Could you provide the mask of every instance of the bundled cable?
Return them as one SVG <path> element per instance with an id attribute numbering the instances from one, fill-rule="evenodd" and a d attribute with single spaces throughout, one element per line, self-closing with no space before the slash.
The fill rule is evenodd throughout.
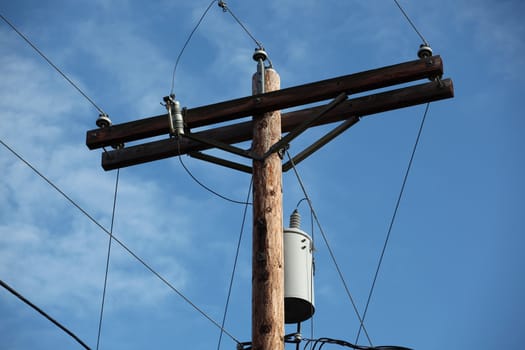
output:
<path id="1" fill-rule="evenodd" d="M 362 346 L 358 345 L 342 340 L 335 339 L 331 338 L 323 337 L 324 338 L 312 339 L 305 339 L 306 341 L 304 348 L 305 350 L 309 345 L 313 343 L 311 350 L 321 350 L 325 344 L 330 344 L 337 345 L 354 349 L 359 350 L 412 350 L 412 349 L 400 346 Z"/>

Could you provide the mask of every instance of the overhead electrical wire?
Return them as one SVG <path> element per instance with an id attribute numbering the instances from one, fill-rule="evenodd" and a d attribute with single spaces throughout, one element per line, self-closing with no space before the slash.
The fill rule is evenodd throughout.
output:
<path id="1" fill-rule="evenodd" d="M 313 253 L 312 254 L 313 274 L 315 274 L 315 256 L 313 255 L 316 250 L 314 223 L 314 215 L 310 206 L 310 233 L 312 240 Z M 315 314 L 309 319 L 310 327 L 310 338 L 314 338 L 314 322 Z M 308 201 L 308 197 L 304 197 L 300 199 L 296 205 L 296 211 L 303 201 Z M 313 277 L 310 282 L 310 295 L 313 295 Z M 299 343 L 297 343 L 297 348 L 299 347 Z"/>
<path id="2" fill-rule="evenodd" d="M 206 313 L 175 287 L 165 278 L 134 252 L 122 241 L 113 235 L 92 216 L 43 174 L 1 139 L 0 140 L 0 144 L 8 150 L 21 161 L 59 193 L 71 204 L 75 207 L 104 232 L 112 237 L 112 240 L 119 244 L 124 250 L 134 258 L 155 276 L 180 297 L 196 311 L 213 324 L 220 329 L 222 329 L 221 325 Z M 241 343 L 230 333 L 223 329 L 224 333 L 237 343 Z"/>
<path id="3" fill-rule="evenodd" d="M 246 205 L 251 205 L 252 203 L 245 201 L 241 201 L 233 199 L 232 199 L 221 194 L 202 183 L 201 181 L 197 179 L 185 164 L 182 159 L 179 140 L 177 138 L 178 153 L 178 157 L 179 161 L 183 168 L 192 179 L 199 185 L 203 188 L 216 196 L 232 203 Z"/>
<path id="4" fill-rule="evenodd" d="M 427 41 L 423 36 L 419 30 L 417 28 L 414 23 L 410 18 L 406 12 L 397 0 L 393 0 L 397 6 L 409 23 L 414 30 L 421 39 L 423 41 L 424 45 L 429 45 Z"/>
<path id="5" fill-rule="evenodd" d="M 248 210 L 248 204 L 251 192 L 252 191 L 253 179 L 251 179 L 246 200 L 246 203 L 244 207 L 242 221 L 239 236 L 237 243 L 232 271 L 228 289 L 226 301 L 221 324 L 221 329 L 218 341 L 217 350 L 219 350 L 221 345 L 222 337 L 223 333 L 222 329 L 223 329 L 225 325 L 233 285 L 240 249 Z"/>
<path id="6" fill-rule="evenodd" d="M 99 347 L 102 325 L 104 310 L 106 292 L 107 286 L 109 267 L 110 262 L 111 250 L 113 235 L 113 231 L 115 215 L 118 190 L 119 179 L 120 169 L 117 169 L 114 194 L 113 198 L 113 202 L 111 222 L 109 235 L 107 255 L 106 261 L 104 282 L 103 287 L 103 291 L 101 305 L 99 321 L 97 338 L 96 349 L 98 350 Z"/>
<path id="7" fill-rule="evenodd" d="M 217 2 L 218 6 L 225 12 L 229 13 L 232 17 L 253 41 L 257 45 L 259 49 L 263 49 L 262 43 L 256 39 L 253 35 L 242 22 L 233 12 L 227 5 L 225 1 L 219 0 L 212 0 L 203 12 L 196 24 L 188 36 L 185 42 L 176 59 L 172 74 L 171 86 L 170 91 L 170 95 L 174 95 L 174 89 L 176 73 L 180 60 L 194 34 L 197 30 L 215 2 Z"/>
<path id="8" fill-rule="evenodd" d="M 419 142 L 428 112 L 430 103 L 427 103 L 425 109 L 416 138 L 402 183 L 392 216 L 390 222 L 387 232 L 384 244 L 382 249 L 369 293 L 361 322 L 356 338 L 356 343 L 358 342 L 363 325 L 365 320 L 370 303 L 384 257 L 386 251 L 393 227 L 404 191 L 414 158 Z"/>
<path id="9" fill-rule="evenodd" d="M 413 350 L 408 348 L 400 346 L 363 346 L 351 343 L 347 341 L 325 337 L 317 339 L 302 339 L 306 341 L 304 348 L 305 350 L 308 345 L 313 344 L 312 350 L 321 350 L 327 344 L 340 345 L 338 346 L 346 347 L 358 350 Z"/>
<path id="10" fill-rule="evenodd" d="M 170 90 L 170 94 L 171 96 L 174 92 L 174 85 L 176 73 L 177 68 L 180 60 L 186 48 L 193 36 L 193 35 L 196 31 L 207 14 L 212 6 L 217 0 L 212 0 L 203 13 L 197 23 L 192 30 L 189 35 L 183 46 L 176 59 L 176 61 L 173 69 L 171 86 Z"/>
<path id="11" fill-rule="evenodd" d="M 112 239 L 116 242 L 145 267 L 206 318 L 221 330 L 218 346 L 219 350 L 223 332 L 238 343 L 240 342 L 224 329 L 224 325 L 239 251 L 239 247 L 245 220 L 249 197 L 245 202 L 233 200 L 217 193 L 197 180 L 185 165 L 179 155 L 180 163 L 191 178 L 204 188 L 219 197 L 231 202 L 245 205 L 243 220 L 226 304 L 222 324 L 221 326 L 194 304 L 144 261 L 127 247 L 123 242 L 113 236 L 113 229 L 119 172 L 117 174 L 110 232 L 106 229 L 68 196 L 41 173 L 0 139 L 1 144 L 10 151 L 63 196 L 93 222 L 109 235 L 109 241 L 102 301 L 97 340 L 97 350 L 99 345 L 107 281 Z M 365 319 L 380 269 L 397 212 L 424 123 L 430 105 L 427 105 L 401 189 L 390 224 L 368 297 L 364 313 L 361 317 L 344 279 L 341 271 L 315 212 L 314 208 L 291 158 L 290 159 L 293 169 L 304 193 L 311 210 L 312 218 L 316 221 L 332 259 L 356 314 L 360 322 L 360 326 L 357 337 L 356 342 L 359 338 L 362 329 L 365 333 L 371 346 L 372 343 L 364 325 Z M 217 1 L 224 12 L 228 12 L 260 49 L 263 45 L 255 38 L 247 28 L 222 0 L 213 0 L 208 6 L 191 32 L 177 57 L 172 76 L 171 93 L 173 93 L 176 70 L 182 55 L 193 36 L 213 4 Z M 1 18 L 73 87 L 102 114 L 106 113 L 60 69 L 35 45 L 4 16 L 0 14 Z M 393 0 L 419 37 L 427 45 L 428 43 L 398 1 Z"/>
<path id="12" fill-rule="evenodd" d="M 351 294 L 338 263 L 328 241 L 327 237 L 323 229 L 317 216 L 311 200 L 307 192 L 303 182 L 296 168 L 295 164 L 288 151 L 286 151 L 287 156 L 292 166 L 294 172 L 311 211 L 311 213 L 318 227 L 322 237 L 328 250 L 330 256 L 343 285 L 347 295 L 353 307 L 355 313 L 364 331 L 370 345 L 372 346 L 372 342 L 364 325 L 364 321 L 361 316 L 358 310 L 355 302 Z"/>
<path id="13" fill-rule="evenodd" d="M 51 66 L 74 88 L 88 101 L 102 114 L 106 114 L 91 98 L 72 81 L 69 77 L 50 60 L 47 56 L 20 31 L 4 16 L 0 12 L 0 16 L 4 22 L 8 24 L 24 41 L 28 44 Z"/>
<path id="14" fill-rule="evenodd" d="M 2 280 L 0 280 L 0 285 L 26 304 L 32 308 L 43 316 L 66 333 L 82 346 L 84 349 L 91 350 L 90 347 L 71 331 L 64 326 L 59 322 L 53 318 L 40 308 L 26 298 Z"/>
<path id="15" fill-rule="evenodd" d="M 110 232 L 105 228 L 59 188 L 15 151 L 0 139 L 1 144 L 29 167 L 93 222 L 111 237 L 108 244 L 108 251 L 102 300 L 97 339 L 97 350 L 99 346 L 101 330 L 108 273 L 111 248 L 111 244 L 114 239 L 117 243 L 175 292 L 206 318 L 221 329 L 221 338 L 223 333 L 227 335 L 238 343 L 240 342 L 187 298 L 123 243 L 113 235 L 114 214 L 116 199 L 116 192 L 115 193 L 113 212 Z M 50 65 L 72 86 L 103 115 L 107 114 L 57 66 L 34 44 L 5 17 L 0 12 L 0 18 L 6 23 L 28 44 Z M 195 32 L 212 6 L 217 0 L 212 0 L 189 35 L 178 56 L 173 71 L 171 89 L 171 93 L 173 93 L 176 71 L 181 57 Z M 179 156 L 179 159 L 183 167 L 193 180 L 201 186 L 212 193 L 228 201 L 239 204 L 249 205 L 252 203 L 233 200 L 222 195 L 214 191 L 200 182 L 189 170 L 185 165 Z M 229 12 L 236 21 L 255 42 L 259 47 L 263 47 L 225 4 L 222 0 L 219 4 L 225 12 Z M 118 171 L 117 174 L 117 180 L 116 191 L 118 186 Z"/>
<path id="16" fill-rule="evenodd" d="M 312 252 L 312 261 L 313 267 L 312 265 L 313 270 L 312 273 L 315 274 L 315 258 L 314 254 L 316 249 L 314 223 L 314 216 L 311 208 L 310 211 L 310 232 L 312 239 L 312 247 L 313 245 Z M 314 337 L 315 329 L 315 315 L 313 315 L 310 319 L 310 337 L 312 338 Z M 314 295 L 313 286 L 314 288 L 314 283 L 313 274 L 310 283 L 310 295 Z M 296 350 L 300 350 L 298 348 L 299 346 L 298 345 Z M 298 204 L 298 206 L 301 202 L 301 200 Z"/>
<path id="17" fill-rule="evenodd" d="M 260 49 L 263 49 L 261 42 L 257 40 L 247 28 L 226 4 L 226 2 L 219 0 L 212 0 L 208 5 L 191 31 L 178 55 L 173 69 L 170 93 L 171 96 L 174 96 L 174 89 L 176 73 L 180 60 L 194 34 L 208 13 L 214 3 L 217 2 L 218 6 L 222 8 L 223 12 L 228 12 Z M 196 183 L 211 193 L 227 201 L 238 204 L 247 205 L 251 205 L 251 203 L 234 200 L 219 193 L 207 186 L 197 179 L 184 163 L 180 154 L 180 147 L 179 140 L 177 137 L 177 146 L 179 150 L 179 161 L 183 168 Z"/>
<path id="18" fill-rule="evenodd" d="M 263 49 L 264 48 L 261 42 L 257 40 L 254 36 L 240 20 L 231 10 L 227 5 L 225 1 L 219 0 L 218 2 L 218 6 L 222 8 L 224 12 L 228 12 L 234 19 L 242 28 L 245 32 L 254 42 L 258 47 L 259 49 Z"/>

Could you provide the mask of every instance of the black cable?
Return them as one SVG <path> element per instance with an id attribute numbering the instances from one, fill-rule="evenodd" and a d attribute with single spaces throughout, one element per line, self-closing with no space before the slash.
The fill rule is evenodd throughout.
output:
<path id="1" fill-rule="evenodd" d="M 411 155 L 404 177 L 400 191 L 395 206 L 391 219 L 385 240 L 380 256 L 371 287 L 368 296 L 363 316 L 356 338 L 356 343 L 358 342 L 363 324 L 366 317 L 367 313 L 378 276 L 391 233 L 393 225 L 395 221 L 397 213 L 404 191 L 405 186 L 407 181 L 419 141 L 424 125 L 427 115 L 429 109 L 430 103 L 427 103 L 421 123 L 418 132 L 412 151 Z"/>
<path id="2" fill-rule="evenodd" d="M 206 9 L 203 13 L 195 26 L 189 35 L 186 41 L 178 55 L 174 67 L 172 77 L 171 87 L 170 91 L 170 95 L 174 93 L 174 84 L 176 72 L 177 67 L 180 59 L 192 37 L 209 11 L 211 7 L 217 0 L 212 0 Z"/>
<path id="3" fill-rule="evenodd" d="M 72 332 L 49 315 L 37 306 L 23 296 L 15 290 L 2 280 L 0 280 L 0 285 L 3 287 L 19 299 L 39 313 L 66 333 L 71 337 L 77 341 L 81 346 L 88 350 L 90 350 L 90 347 L 84 343 L 81 339 Z"/>
<path id="4" fill-rule="evenodd" d="M 219 323 L 214 320 L 195 304 L 154 269 L 116 237 L 112 235 L 112 240 L 117 243 L 127 252 L 141 264 L 180 297 L 188 304 L 191 306 L 199 313 L 213 324 L 220 329 L 222 329 Z M 54 189 L 58 192 L 68 201 L 104 232 L 109 235 L 111 235 L 111 233 L 95 219 L 52 182 L 33 166 L 20 155 L 0 139 L 0 143 L 20 160 L 35 172 L 39 176 L 44 180 Z M 235 337 L 225 330 L 224 333 L 237 343 L 240 343 Z"/>
<path id="5" fill-rule="evenodd" d="M 219 0 L 218 5 L 222 8 L 224 12 L 228 12 L 234 19 L 242 28 L 246 33 L 254 42 L 258 47 L 259 49 L 263 49 L 263 47 L 262 43 L 255 38 L 247 28 L 231 10 L 226 4 L 223 0 Z"/>
<path id="6" fill-rule="evenodd" d="M 99 345 L 101 333 L 102 324 L 104 309 L 107 284 L 111 251 L 113 232 L 115 214 L 118 189 L 120 169 L 117 169 L 113 203 L 111 222 L 109 238 L 107 256 L 106 262 L 105 273 L 101 306 L 99 321 L 97 338 L 96 349 L 99 350 Z"/>
<path id="7" fill-rule="evenodd" d="M 371 346 L 372 344 L 369 335 L 364 326 L 363 321 L 347 285 L 341 270 L 339 266 L 322 227 L 319 221 L 310 198 L 307 193 L 304 185 L 299 175 L 294 162 L 290 155 L 288 151 L 286 151 L 287 156 L 291 164 L 296 177 L 309 205 L 312 215 L 316 222 L 324 241 L 326 245 L 330 256 L 332 260 L 340 278 L 342 282 L 347 295 L 353 307 L 355 313 L 359 321 L 362 326 Z"/>
<path id="8" fill-rule="evenodd" d="M 306 340 L 305 349 L 310 343 L 314 343 L 313 344 L 312 350 L 316 349 L 317 345 L 319 345 L 318 350 L 320 350 L 327 344 L 332 344 L 350 348 L 358 350 L 413 350 L 402 346 L 363 346 L 351 343 L 347 341 L 324 337 L 317 339 L 307 339 L 303 338 L 303 340 Z"/>
<path id="9" fill-rule="evenodd" d="M 5 17 L 1 13 L 0 16 L 4 22 L 5 22 L 25 41 L 49 64 L 68 82 L 87 100 L 102 114 L 106 113 L 85 93 L 64 73 L 40 50 L 22 33 Z"/>
<path id="10" fill-rule="evenodd" d="M 221 344 L 223 332 L 222 330 L 224 328 L 231 295 L 233 284 L 235 274 L 237 265 L 244 228 L 247 214 L 248 204 L 252 188 L 253 180 L 252 178 L 249 187 L 246 202 L 243 212 L 243 216 L 240 231 L 235 254 L 234 262 L 228 289 L 227 297 L 224 310 L 223 317 L 221 324 L 222 328 L 220 332 L 217 348 L 219 350 Z"/>
<path id="11" fill-rule="evenodd" d="M 174 93 L 174 84 L 175 80 L 176 72 L 180 59 L 184 52 L 187 46 L 191 40 L 194 34 L 204 19 L 214 3 L 218 2 L 219 7 L 221 7 L 224 12 L 228 12 L 260 49 L 264 48 L 263 47 L 261 42 L 257 40 L 247 28 L 240 20 L 231 10 L 224 1 L 220 0 L 212 0 L 209 4 L 192 30 L 177 57 L 176 62 L 174 66 L 172 77 L 171 87 L 170 91 L 170 95 Z"/>
<path id="12" fill-rule="evenodd" d="M 296 205 L 296 209 L 298 209 L 300 204 L 304 201 L 305 201 L 308 199 L 304 197 L 303 199 L 302 197 L 301 201 L 300 199 Z"/>
<path id="13" fill-rule="evenodd" d="M 217 192 L 205 185 L 195 177 L 192 173 L 187 167 L 183 161 L 181 156 L 179 139 L 177 139 L 178 155 L 179 160 L 182 166 L 187 173 L 195 182 L 206 190 L 215 195 L 227 201 L 237 204 L 247 205 L 251 205 L 252 203 L 245 201 L 240 201 L 229 198 Z"/>
<path id="14" fill-rule="evenodd" d="M 311 209 L 310 211 L 310 231 L 312 239 L 312 267 L 313 269 L 312 274 L 315 275 L 315 267 L 316 269 L 315 260 L 315 254 L 316 246 L 314 224 L 314 217 Z M 310 319 L 310 337 L 312 338 L 314 337 L 315 329 L 315 325 L 314 321 L 315 315 L 312 311 L 313 316 Z M 310 289 L 311 287 L 310 293 L 313 297 L 313 291 L 314 275 L 313 277 L 312 275 Z M 299 202 L 298 206 L 301 203 Z M 313 308 L 313 305 L 310 306 Z"/>
<path id="15" fill-rule="evenodd" d="M 393 0 L 404 16 L 417 34 L 421 39 L 425 45 L 428 45 L 428 43 L 426 40 L 417 28 L 408 15 L 403 8 L 399 3 L 397 0 Z"/>

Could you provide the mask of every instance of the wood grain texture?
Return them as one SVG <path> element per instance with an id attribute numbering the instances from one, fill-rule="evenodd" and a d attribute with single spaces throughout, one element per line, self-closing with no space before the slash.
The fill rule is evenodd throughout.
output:
<path id="1" fill-rule="evenodd" d="M 357 116 L 361 117 L 392 110 L 453 97 L 454 93 L 452 81 L 446 78 L 441 85 L 436 82 L 429 82 L 422 84 L 351 99 L 344 102 L 328 113 L 316 125 L 331 123 L 348 119 Z M 128 147 L 118 150 L 112 150 L 102 153 L 102 166 L 106 171 L 162 159 L 178 155 L 179 150 L 175 141 L 171 139 L 166 139 Z M 252 121 L 248 121 L 226 126 L 218 127 L 195 133 L 203 138 L 213 139 L 230 144 L 251 140 L 253 134 Z M 289 132 L 303 121 L 319 112 L 324 107 L 320 106 L 282 114 L 282 132 Z M 211 146 L 188 139 L 184 138 L 180 140 L 180 153 L 182 154 L 209 149 Z"/>
<path id="2" fill-rule="evenodd" d="M 282 179 L 281 160 L 275 152 L 263 161 L 253 161 L 253 239 L 252 272 L 252 349 L 257 350 L 284 350 L 284 275 L 282 201 Z M 253 142 L 252 148 L 256 155 L 263 155 L 281 136 L 281 115 L 279 110 L 253 116 Z M 272 91 L 278 90 L 280 86 L 280 77 L 273 69 L 267 69 L 265 76 L 265 91 Z"/>
<path id="3" fill-rule="evenodd" d="M 338 77 L 302 85 L 255 95 L 188 109 L 184 117 L 185 125 L 189 128 L 193 128 L 236 119 L 244 117 L 325 100 L 335 97 L 344 91 L 349 95 L 432 77 L 443 75 L 443 63 L 440 56 L 434 56 L 424 60 L 417 60 Z M 169 134 L 169 123 L 167 114 L 114 125 L 108 128 L 88 130 L 86 137 L 86 144 L 89 150 L 161 135 Z"/>

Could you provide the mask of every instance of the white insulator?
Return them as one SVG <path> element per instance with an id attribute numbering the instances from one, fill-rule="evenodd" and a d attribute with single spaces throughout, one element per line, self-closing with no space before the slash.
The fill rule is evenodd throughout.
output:
<path id="1" fill-rule="evenodd" d="M 429 45 L 425 44 L 421 44 L 418 50 L 418 54 L 417 52 L 419 58 L 424 59 L 432 56 L 433 52 L 431 47 Z"/>
<path id="2" fill-rule="evenodd" d="M 177 135 L 183 135 L 184 133 L 184 126 L 183 119 L 180 107 L 180 105 L 179 101 L 174 101 L 174 119 L 173 124 L 174 130 Z"/>
<path id="3" fill-rule="evenodd" d="M 314 301 L 313 272 L 313 245 L 311 237 L 299 228 L 300 217 L 295 211 L 291 218 L 291 227 L 284 229 L 283 237 L 284 241 L 285 306 L 285 323 L 298 323 L 307 320 L 313 315 L 315 310 Z"/>
<path id="4" fill-rule="evenodd" d="M 96 122 L 96 125 L 100 128 L 108 127 L 112 125 L 112 123 L 110 119 L 107 114 L 103 113 L 101 113 L 98 118 Z"/>
<path id="5" fill-rule="evenodd" d="M 290 220 L 290 228 L 300 228 L 301 218 L 299 213 L 297 209 L 296 208 L 292 214 L 291 213 Z"/>

